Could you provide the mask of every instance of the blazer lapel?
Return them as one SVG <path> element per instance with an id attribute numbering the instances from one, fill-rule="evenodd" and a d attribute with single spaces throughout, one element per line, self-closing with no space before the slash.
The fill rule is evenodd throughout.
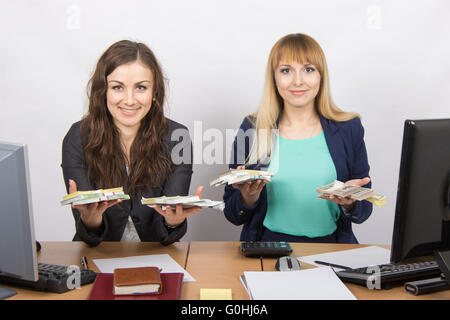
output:
<path id="1" fill-rule="evenodd" d="M 337 175 L 337 180 L 344 182 L 348 180 L 347 156 L 344 143 L 339 132 L 339 128 L 334 121 L 325 118 L 321 115 L 319 115 L 320 120 L 324 133 L 328 148 L 336 169 Z"/>

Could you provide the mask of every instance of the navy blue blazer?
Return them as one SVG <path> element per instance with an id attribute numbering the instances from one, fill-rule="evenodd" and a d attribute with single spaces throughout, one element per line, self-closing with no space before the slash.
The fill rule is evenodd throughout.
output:
<path id="1" fill-rule="evenodd" d="M 369 176 L 369 167 L 364 139 L 364 130 L 359 117 L 343 122 L 338 122 L 319 116 L 328 148 L 337 172 L 337 180 L 344 182 L 353 179 L 360 179 Z M 239 190 L 227 185 L 223 197 L 225 204 L 224 213 L 226 218 L 235 225 L 243 225 L 240 238 L 241 241 L 260 241 L 263 229 L 263 223 L 267 209 L 267 195 L 266 186 L 262 189 L 260 197 L 252 208 L 244 205 L 241 200 L 241 195 Z M 355 208 L 350 212 L 345 213 L 340 205 L 341 214 L 337 222 L 337 243 L 358 243 L 352 229 L 352 222 L 359 224 L 368 219 L 372 211 L 372 203 L 365 201 L 356 201 Z M 245 135 L 246 130 L 255 128 L 247 116 L 242 123 L 233 144 L 233 150 L 231 162 L 228 168 L 233 168 L 245 164 L 245 160 L 248 156 L 251 145 L 249 135 Z M 262 165 L 249 165 L 247 169 L 261 169 Z M 238 157 L 239 151 L 245 153 L 245 157 Z M 365 186 L 371 187 L 371 182 Z"/>

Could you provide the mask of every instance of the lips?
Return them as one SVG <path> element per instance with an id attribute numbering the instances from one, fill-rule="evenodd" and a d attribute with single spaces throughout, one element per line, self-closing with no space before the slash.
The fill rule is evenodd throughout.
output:
<path id="1" fill-rule="evenodd" d="M 135 115 L 137 112 L 139 108 L 136 108 L 132 109 L 128 108 L 118 107 L 122 114 L 129 116 L 131 115 Z"/>
<path id="2" fill-rule="evenodd" d="M 296 96 L 300 96 L 306 93 L 306 90 L 290 90 L 291 93 Z"/>

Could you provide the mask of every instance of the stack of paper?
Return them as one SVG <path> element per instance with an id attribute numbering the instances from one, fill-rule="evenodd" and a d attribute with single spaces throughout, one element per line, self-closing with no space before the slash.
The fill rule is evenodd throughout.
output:
<path id="1" fill-rule="evenodd" d="M 334 182 L 324 186 L 316 189 L 317 192 L 327 195 L 335 195 L 343 197 L 349 197 L 355 200 L 366 200 L 371 202 L 379 207 L 385 206 L 386 202 L 386 197 L 381 195 L 376 194 L 373 189 L 365 188 L 364 187 L 347 185 L 341 181 L 335 180 Z"/>
<path id="2" fill-rule="evenodd" d="M 131 268 L 152 266 L 156 266 L 160 268 L 161 272 L 168 273 L 183 273 L 184 275 L 183 282 L 197 281 L 184 269 L 168 254 L 152 254 L 154 255 L 135 256 L 123 257 L 119 258 L 97 259 L 92 261 L 96 264 L 101 273 L 114 273 L 114 269 L 119 268 Z"/>
<path id="3" fill-rule="evenodd" d="M 79 205 L 93 203 L 103 201 L 109 201 L 119 199 L 126 200 L 130 199 L 129 195 L 125 194 L 122 187 L 117 187 L 119 188 L 103 189 L 87 191 L 77 191 L 69 194 L 63 197 L 61 201 L 61 205 L 66 205 L 70 204 Z"/>
<path id="4" fill-rule="evenodd" d="M 388 264 L 390 263 L 390 250 L 377 246 L 369 246 L 361 248 L 344 250 L 300 257 L 298 259 L 299 261 L 320 267 L 324 266 L 315 261 L 320 261 L 355 269 L 358 268 L 377 265 Z"/>
<path id="5" fill-rule="evenodd" d="M 264 180 L 270 182 L 274 172 L 267 171 L 253 170 L 242 170 L 232 169 L 222 174 L 216 179 L 210 182 L 210 186 L 218 186 L 226 184 L 230 185 L 233 184 L 242 184 L 249 181 L 259 180 L 257 179 Z"/>
<path id="6" fill-rule="evenodd" d="M 156 205 L 162 206 L 163 208 L 167 206 L 176 207 L 177 204 L 182 204 L 183 208 L 200 207 L 206 207 L 213 208 L 221 210 L 224 208 L 224 201 L 215 201 L 207 199 L 201 199 L 197 196 L 173 196 L 169 197 L 163 196 L 161 197 L 151 198 L 147 198 L 143 197 L 141 201 L 142 204 L 151 206 Z"/>
<path id="7" fill-rule="evenodd" d="M 331 268 L 316 268 L 297 271 L 280 272 L 278 271 L 258 271 L 244 272 L 244 276 L 241 276 L 241 281 L 248 293 L 251 299 L 256 300 L 355 300 L 355 297 L 337 276 Z"/>

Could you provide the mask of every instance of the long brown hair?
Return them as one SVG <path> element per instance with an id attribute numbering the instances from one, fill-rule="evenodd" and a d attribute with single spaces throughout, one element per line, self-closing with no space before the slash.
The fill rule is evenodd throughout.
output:
<path id="1" fill-rule="evenodd" d="M 88 112 L 81 122 L 81 131 L 83 139 L 83 150 L 88 170 L 89 182 L 97 188 L 111 188 L 125 185 L 127 194 L 134 195 L 138 192 L 149 191 L 153 188 L 162 186 L 171 171 L 171 165 L 168 148 L 164 141 L 168 126 L 163 110 L 165 95 L 164 79 L 161 68 L 152 51 L 144 44 L 126 40 L 122 40 L 111 45 L 100 58 L 93 74 L 88 83 L 88 91 L 89 105 Z M 153 76 L 153 101 L 149 112 L 141 122 L 139 129 L 130 150 L 130 159 L 127 175 L 126 168 L 126 157 L 121 147 L 119 131 L 115 125 L 106 105 L 107 78 L 117 67 L 137 60 L 150 68 Z"/>

